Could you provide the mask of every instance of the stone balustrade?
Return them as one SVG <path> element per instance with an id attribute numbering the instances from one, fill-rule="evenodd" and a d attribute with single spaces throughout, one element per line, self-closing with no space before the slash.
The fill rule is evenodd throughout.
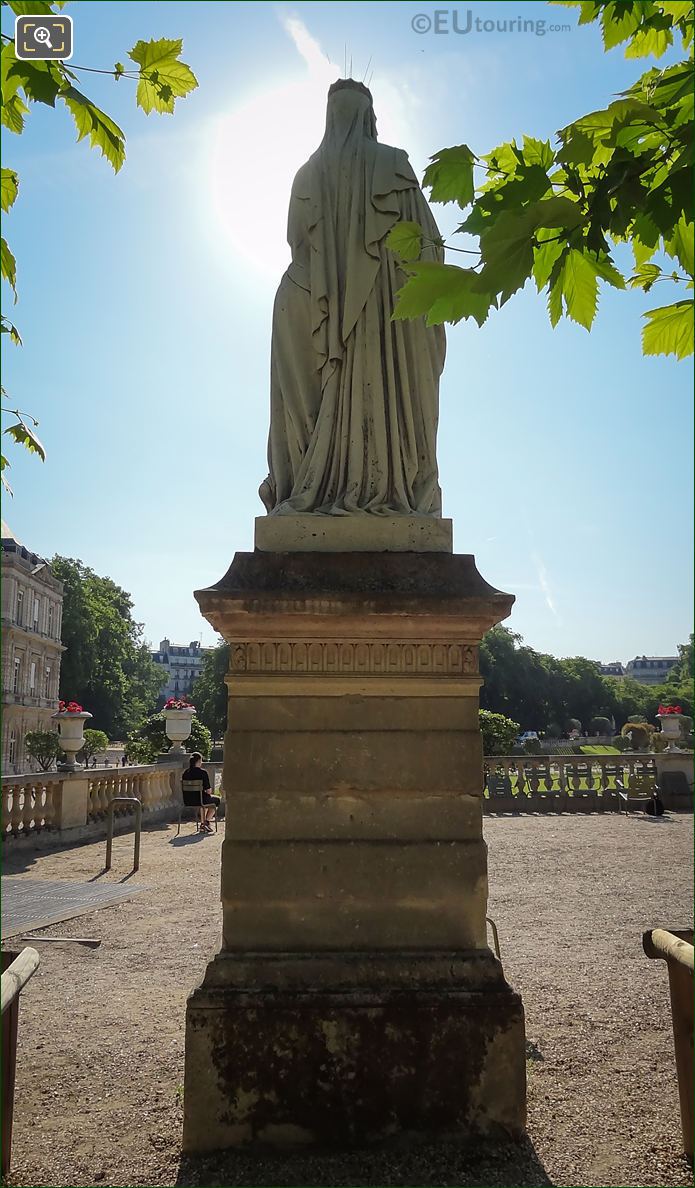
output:
<path id="1" fill-rule="evenodd" d="M 52 830 L 55 826 L 55 818 L 61 779 L 55 772 L 44 775 L 2 776 L 2 836 L 12 838 L 44 830 Z"/>
<path id="2" fill-rule="evenodd" d="M 84 827 L 105 825 L 110 801 L 116 797 L 134 797 L 141 801 L 145 816 L 174 814 L 178 807 L 180 768 L 176 763 L 122 768 L 78 770 L 72 775 L 60 772 L 2 777 L 2 836 L 6 841 L 42 835 L 67 835 L 67 831 L 83 830 L 86 837 L 95 832 Z M 628 787 L 631 779 L 646 774 L 655 776 L 661 783 L 664 770 L 684 771 L 691 793 L 693 786 L 693 754 L 657 755 L 644 753 L 625 753 L 614 755 L 569 756 L 565 755 L 493 756 L 484 758 L 484 813 L 618 811 L 617 781 Z M 691 809 L 690 796 L 674 797 L 662 790 L 662 797 L 667 809 Z M 221 784 L 222 764 L 206 763 L 216 793 L 225 796 Z M 132 806 L 119 804 L 114 813 L 117 818 L 132 816 Z"/>
<path id="3" fill-rule="evenodd" d="M 82 837 L 99 836 L 105 832 L 109 804 L 115 797 L 134 797 L 141 801 L 145 816 L 173 816 L 178 810 L 180 765 L 165 764 L 109 769 L 78 769 L 73 773 L 53 772 L 41 774 L 2 777 L 2 836 L 5 842 L 13 842 L 23 838 L 34 839 L 38 844 L 40 835 L 49 844 L 64 840 L 77 840 Z M 127 817 L 134 811 L 131 805 L 118 805 L 114 811 L 116 818 Z"/>
<path id="4" fill-rule="evenodd" d="M 484 759 L 484 809 L 485 813 L 524 812 L 597 812 L 619 810 L 618 781 L 626 788 L 640 776 L 652 776 L 660 783 L 662 799 L 667 809 L 690 809 L 690 796 L 673 794 L 663 786 L 662 776 L 665 770 L 682 772 L 691 791 L 693 786 L 693 754 L 689 753 L 667 756 L 641 752 L 630 753 L 587 755 L 552 755 L 490 756 Z"/>
<path id="5" fill-rule="evenodd" d="M 168 767 L 149 766 L 145 767 L 130 767 L 97 771 L 89 777 L 89 798 L 88 821 L 106 820 L 111 801 L 115 798 L 129 797 L 140 800 L 145 814 L 159 811 L 169 805 L 178 804 L 178 791 L 171 777 L 172 768 Z M 130 805 L 118 805 L 114 811 L 115 818 L 131 815 L 134 811 Z"/>

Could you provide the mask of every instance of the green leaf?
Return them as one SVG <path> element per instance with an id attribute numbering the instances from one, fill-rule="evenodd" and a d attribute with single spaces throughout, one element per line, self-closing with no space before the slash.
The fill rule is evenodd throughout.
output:
<path id="1" fill-rule="evenodd" d="M 22 339 L 15 325 L 8 320 L 3 314 L 0 319 L 0 333 L 8 333 L 12 342 L 18 346 L 22 346 Z"/>
<path id="2" fill-rule="evenodd" d="M 117 81 L 125 72 L 125 67 L 121 62 L 116 62 L 114 67 L 114 71 Z"/>
<path id="3" fill-rule="evenodd" d="M 624 278 L 604 251 L 599 253 L 585 251 L 584 254 L 586 259 L 598 277 L 608 282 L 613 287 L 624 290 L 626 286 Z"/>
<path id="4" fill-rule="evenodd" d="M 3 279 L 7 280 L 13 290 L 15 304 L 17 300 L 16 275 L 16 261 L 6 241 L 3 236 L 0 245 L 0 254 L 1 274 Z"/>
<path id="5" fill-rule="evenodd" d="M 386 238 L 386 246 L 404 261 L 415 261 L 419 259 L 422 249 L 422 228 L 417 222 L 401 221 L 394 226 Z"/>
<path id="6" fill-rule="evenodd" d="M 640 265 L 629 279 L 629 286 L 632 288 L 642 288 L 646 293 L 650 290 L 654 283 L 662 274 L 661 268 L 657 265 L 649 263 L 645 263 Z"/>
<path id="7" fill-rule="evenodd" d="M 561 317 L 563 312 L 562 297 L 562 282 L 560 278 L 561 269 L 558 269 L 556 279 L 550 284 L 548 298 L 548 310 L 551 326 L 555 328 Z"/>
<path id="8" fill-rule="evenodd" d="M 74 87 L 70 86 L 63 89 L 59 97 L 63 100 L 73 116 L 78 132 L 78 142 L 89 135 L 91 146 L 99 148 L 117 173 L 125 161 L 125 136 L 119 127 L 104 113 Z"/>
<path id="9" fill-rule="evenodd" d="M 677 302 L 671 305 L 647 311 L 644 316 L 647 320 L 647 324 L 643 329 L 642 336 L 643 354 L 648 355 L 668 355 L 672 354 L 681 359 L 693 354 L 694 325 L 693 318 L 693 299 Z"/>
<path id="10" fill-rule="evenodd" d="M 23 102 L 18 95 L 14 95 L 5 102 L 2 106 L 1 112 L 2 116 L 2 124 L 15 134 L 22 134 L 24 127 L 24 115 L 28 113 L 28 108 Z"/>
<path id="11" fill-rule="evenodd" d="M 27 99 L 54 107 L 56 97 L 62 84 L 59 64 L 48 61 L 29 62 L 16 59 L 8 65 L 3 89 L 3 101 L 8 91 L 15 92 L 19 86 Z"/>
<path id="12" fill-rule="evenodd" d="M 653 25 L 644 25 L 632 38 L 625 51 L 625 57 L 631 59 L 649 56 L 661 57 L 673 43 L 673 38 L 670 28 Z"/>
<path id="13" fill-rule="evenodd" d="M 657 227 L 647 214 L 641 213 L 633 221 L 629 234 L 636 266 L 651 259 L 658 247 L 660 235 Z"/>
<path id="14" fill-rule="evenodd" d="M 442 203 L 455 202 L 463 208 L 471 203 L 474 197 L 473 166 L 476 159 L 475 154 L 464 144 L 443 150 L 432 157 L 423 177 L 423 186 L 430 188 L 431 201 Z"/>
<path id="15" fill-rule="evenodd" d="M 682 214 L 677 224 L 673 236 L 664 244 L 666 252 L 669 256 L 677 258 L 685 272 L 692 278 L 695 268 L 694 224 L 686 218 L 685 214 Z"/>
<path id="16" fill-rule="evenodd" d="M 139 40 L 128 56 L 140 66 L 140 80 L 138 84 L 136 102 L 148 114 L 153 110 L 163 113 L 173 113 L 176 98 L 184 97 L 198 86 L 196 77 L 186 64 L 177 60 L 183 45 L 182 40 L 159 39 L 147 42 Z"/>
<path id="17" fill-rule="evenodd" d="M 601 21 L 604 49 L 609 50 L 629 39 L 639 27 L 642 20 L 642 14 L 637 5 L 623 3 L 619 5 L 615 3 L 607 4 L 603 11 Z"/>
<path id="18" fill-rule="evenodd" d="M 597 305 L 598 289 L 596 272 L 588 258 L 583 252 L 570 248 L 564 259 L 560 275 L 566 315 L 589 331 L 595 317 Z"/>
<path id="19" fill-rule="evenodd" d="M 53 5 L 45 0 L 7 0 L 8 6 L 15 15 L 46 15 L 53 13 Z"/>
<path id="20" fill-rule="evenodd" d="M 395 320 L 404 320 L 425 315 L 428 326 L 445 322 L 456 323 L 463 318 L 472 317 L 480 327 L 485 322 L 490 307 L 495 304 L 493 296 L 478 290 L 479 276 L 476 272 L 456 266 L 429 261 L 408 265 L 409 279 L 399 292 L 395 310 L 393 316 Z"/>
<path id="21" fill-rule="evenodd" d="M 8 212 L 14 203 L 17 197 L 19 184 L 18 176 L 15 171 L 2 166 L 0 191 L 1 197 L 1 207 L 3 212 Z"/>
<path id="22" fill-rule="evenodd" d="M 693 16 L 693 5 L 692 0 L 659 0 L 658 6 L 663 13 L 670 17 L 673 22 L 692 20 Z"/>
<path id="23" fill-rule="evenodd" d="M 533 270 L 534 258 L 534 238 L 538 229 L 563 228 L 570 230 L 575 228 L 584 220 L 579 205 L 561 195 L 549 199 L 531 203 L 520 212 L 505 212 L 481 235 L 480 246 L 484 267 L 479 279 L 484 291 L 498 293 L 502 304 L 516 291 L 523 286 Z"/>
<path id="24" fill-rule="evenodd" d="M 557 239 L 557 233 L 553 232 L 554 238 L 547 242 L 540 242 L 540 246 L 534 248 L 533 269 L 533 276 L 539 293 L 548 282 L 557 261 L 566 249 L 564 243 Z M 550 237 L 551 231 L 539 233 L 537 237 L 541 241 L 541 236 Z"/>
<path id="25" fill-rule="evenodd" d="M 16 93 L 20 86 L 20 81 L 16 74 L 11 72 L 18 61 L 15 51 L 14 41 L 3 43 L 0 55 L 0 76 L 2 92 L 2 101 L 5 105 Z"/>
<path id="26" fill-rule="evenodd" d="M 523 159 L 529 165 L 539 165 L 546 171 L 551 168 L 555 160 L 555 155 L 552 149 L 549 141 L 543 141 L 523 135 Z"/>
<path id="27" fill-rule="evenodd" d="M 4 430 L 4 433 L 11 437 L 17 444 L 22 444 L 29 452 L 36 453 L 44 462 L 46 455 L 45 449 L 33 430 L 21 419 L 15 424 L 11 425 Z"/>

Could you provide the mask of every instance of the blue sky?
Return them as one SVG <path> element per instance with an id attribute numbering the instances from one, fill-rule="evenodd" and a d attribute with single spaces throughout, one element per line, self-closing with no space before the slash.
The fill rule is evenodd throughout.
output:
<path id="1" fill-rule="evenodd" d="M 220 578 L 237 550 L 252 549 L 258 485 L 266 473 L 270 320 L 274 291 L 288 260 L 284 235 L 290 178 L 321 139 L 326 85 L 351 61 L 357 79 L 370 70 L 380 137 L 407 149 L 419 175 L 435 150 L 465 141 L 478 153 L 521 133 L 545 136 L 610 99 L 652 63 L 626 63 L 619 49 L 603 55 L 597 27 L 577 28 L 573 11 L 540 3 L 475 3 L 459 8 L 459 22 L 520 17 L 571 26 L 563 33 L 414 32 L 413 20 L 443 10 L 438 3 L 84 3 L 73 5 L 74 65 L 110 67 L 140 38 L 179 36 L 201 87 L 169 117 L 146 116 L 135 107 L 133 83 L 85 73 L 81 87 L 122 126 L 127 136 L 127 162 L 117 178 L 97 151 L 76 143 L 70 115 L 35 105 L 21 138 L 4 133 L 4 163 L 20 171 L 20 196 L 4 228 L 18 261 L 20 303 L 10 312 L 24 336 L 24 349 L 5 352 L 5 384 L 15 401 L 38 416 L 48 458 L 44 465 L 13 449 L 11 480 L 15 493 L 3 510 L 16 535 L 37 553 L 76 556 L 130 591 L 149 640 L 215 640 L 190 592 Z M 640 653 L 671 654 L 691 629 L 691 363 L 641 357 L 640 313 L 665 299 L 604 289 L 593 333 L 567 322 L 551 330 L 543 302 L 528 286 L 480 330 L 468 321 L 448 331 L 448 361 L 442 381 L 439 456 L 445 515 L 453 517 L 456 552 L 472 552 L 485 579 L 518 597 L 509 625 L 540 651 L 610 660 Z M 454 207 L 434 207 L 445 235 L 456 223 Z"/>

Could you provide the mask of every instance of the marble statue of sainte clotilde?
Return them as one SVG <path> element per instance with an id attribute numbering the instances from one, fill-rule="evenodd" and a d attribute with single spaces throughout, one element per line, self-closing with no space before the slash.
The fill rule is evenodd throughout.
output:
<path id="1" fill-rule="evenodd" d="M 384 244 L 389 231 L 401 219 L 420 223 L 427 243 L 439 238 L 437 227 L 404 151 L 378 142 L 371 94 L 363 84 L 343 79 L 329 89 L 325 136 L 316 151 L 296 174 L 289 202 L 288 235 L 293 260 L 281 280 L 274 305 L 271 359 L 271 421 L 268 452 L 270 473 L 259 490 L 267 511 L 273 515 L 308 513 L 442 516 L 436 454 L 439 381 L 446 355 L 443 327 L 426 327 L 424 320 L 392 321 L 396 293 L 406 279 L 394 254 Z M 423 258 L 443 259 L 441 248 L 429 247 Z"/>

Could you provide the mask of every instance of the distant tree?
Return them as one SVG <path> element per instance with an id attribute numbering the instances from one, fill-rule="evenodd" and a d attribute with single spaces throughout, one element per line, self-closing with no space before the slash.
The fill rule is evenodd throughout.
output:
<path id="1" fill-rule="evenodd" d="M 228 691 L 224 680 L 229 668 L 230 645 L 221 640 L 215 648 L 205 654 L 200 674 L 195 683 L 191 696 L 196 708 L 198 717 L 211 733 L 213 739 L 221 739 L 224 735 L 227 725 Z"/>
<path id="2" fill-rule="evenodd" d="M 520 728 L 518 723 L 500 714 L 480 709 L 479 714 L 480 727 L 483 743 L 483 751 L 486 756 L 510 754 L 515 740 L 519 733 Z"/>
<path id="3" fill-rule="evenodd" d="M 153 744 L 149 740 L 135 736 L 137 735 L 133 734 L 128 737 L 125 744 L 125 752 L 127 760 L 132 764 L 141 765 L 148 765 L 154 762 L 157 752 Z"/>
<path id="4" fill-rule="evenodd" d="M 74 698 L 92 713 L 95 728 L 102 730 L 111 738 L 123 738 L 154 708 L 162 681 L 161 669 L 154 664 L 143 638 L 143 626 L 133 620 L 131 596 L 108 577 L 101 577 L 79 560 L 57 556 L 50 562 L 54 573 L 64 584 L 62 641 L 66 648 L 61 664 L 60 696 Z"/>
<path id="5" fill-rule="evenodd" d="M 589 730 L 591 734 L 604 736 L 613 734 L 613 724 L 611 720 L 604 716 L 597 716 L 591 719 Z"/>
<path id="6" fill-rule="evenodd" d="M 149 717 L 141 723 L 139 727 L 128 736 L 125 746 L 126 757 L 134 762 L 145 763 L 152 763 L 158 755 L 169 750 L 172 744 L 166 735 L 165 720 L 162 712 Z M 185 745 L 188 753 L 199 751 L 204 758 L 209 758 L 212 742 L 210 731 L 195 716 L 192 720 L 191 734 Z"/>
<path id="7" fill-rule="evenodd" d="M 105 751 L 108 747 L 109 742 L 108 737 L 103 731 L 94 729 L 84 729 L 84 745 L 80 754 L 86 763 L 94 756 Z"/>
<path id="8" fill-rule="evenodd" d="M 28 757 L 34 760 L 43 772 L 51 770 L 55 762 L 63 754 L 58 735 L 55 731 L 36 730 L 27 732 L 25 739 L 25 751 Z"/>

